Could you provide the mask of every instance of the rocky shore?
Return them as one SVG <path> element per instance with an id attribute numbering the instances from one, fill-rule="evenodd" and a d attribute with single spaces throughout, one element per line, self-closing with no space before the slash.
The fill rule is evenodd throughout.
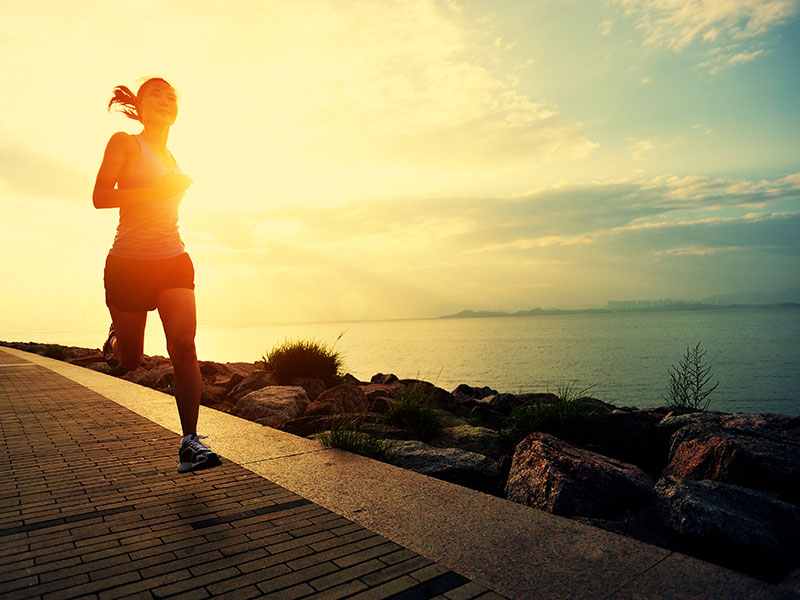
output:
<path id="1" fill-rule="evenodd" d="M 331 429 L 345 417 L 362 432 L 391 441 L 394 459 L 401 466 L 731 568 L 800 593 L 800 417 L 776 414 L 701 412 L 677 414 L 665 407 L 642 409 L 616 406 L 591 397 L 560 398 L 552 393 L 510 394 L 463 384 L 449 392 L 427 382 L 378 373 L 365 383 L 348 374 L 332 385 L 311 377 L 281 383 L 259 363 L 221 363 L 200 361 L 204 405 L 300 436 L 312 436 Z M 0 342 L 4 345 L 57 358 L 171 394 L 173 373 L 169 359 L 148 355 L 136 371 L 116 374 L 104 363 L 100 350 L 39 344 Z M 427 400 L 441 424 L 432 438 L 410 424 L 388 424 L 385 415 L 411 393 Z M 524 419 L 525 415 L 556 416 L 537 429 Z"/>

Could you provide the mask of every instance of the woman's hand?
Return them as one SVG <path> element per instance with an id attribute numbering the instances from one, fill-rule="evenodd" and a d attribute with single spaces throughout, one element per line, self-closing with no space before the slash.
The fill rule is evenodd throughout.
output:
<path id="1" fill-rule="evenodd" d="M 194 181 L 186 174 L 170 173 L 160 179 L 154 188 L 154 194 L 155 200 L 161 201 L 170 199 L 183 194 Z"/>

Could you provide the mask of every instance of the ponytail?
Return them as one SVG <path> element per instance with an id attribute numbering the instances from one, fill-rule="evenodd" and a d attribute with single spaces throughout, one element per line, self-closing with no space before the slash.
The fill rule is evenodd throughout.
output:
<path id="1" fill-rule="evenodd" d="M 128 87 L 123 85 L 117 86 L 113 89 L 113 95 L 108 104 L 108 110 L 110 111 L 114 108 L 133 120 L 141 121 L 141 116 L 139 113 L 139 98 L 142 94 L 143 89 L 149 84 L 156 81 L 164 83 L 172 88 L 172 85 L 164 79 L 157 77 L 152 77 L 143 82 L 139 87 L 137 94 L 134 94 Z"/>
<path id="2" fill-rule="evenodd" d="M 111 111 L 114 107 L 126 116 L 137 121 L 141 121 L 141 117 L 138 113 L 138 101 L 136 96 L 127 86 L 122 85 L 114 87 L 113 95 L 108 104 L 108 110 Z"/>

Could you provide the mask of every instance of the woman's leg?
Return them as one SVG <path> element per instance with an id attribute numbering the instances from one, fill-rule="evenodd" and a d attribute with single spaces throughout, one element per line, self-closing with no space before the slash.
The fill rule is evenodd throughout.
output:
<path id="1" fill-rule="evenodd" d="M 133 371 L 139 366 L 143 357 L 143 346 L 147 312 L 133 312 L 123 311 L 113 306 L 109 307 L 114 329 L 115 338 L 112 343 L 115 357 L 126 370 Z"/>
<path id="2" fill-rule="evenodd" d="M 196 319 L 196 310 L 194 290 L 183 288 L 161 290 L 158 296 L 157 306 L 165 332 L 168 352 L 173 363 L 174 373 L 173 387 L 184 437 L 196 432 L 199 408 L 202 389 L 202 381 L 197 359 L 195 345 Z"/>

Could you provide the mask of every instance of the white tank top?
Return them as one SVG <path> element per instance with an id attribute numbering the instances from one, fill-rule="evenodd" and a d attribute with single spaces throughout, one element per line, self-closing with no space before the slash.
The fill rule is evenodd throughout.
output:
<path id="1" fill-rule="evenodd" d="M 139 204 L 129 205 L 119 209 L 119 223 L 114 241 L 108 254 L 119 257 L 145 259 L 162 259 L 174 257 L 183 253 L 185 248 L 178 231 L 178 205 L 183 195 L 176 201 L 143 201 Z M 118 189 L 134 189 L 154 187 L 163 176 L 171 172 L 183 173 L 176 161 L 175 169 L 170 169 L 161 161 L 141 135 L 134 135 L 140 150 L 140 157 L 132 172 L 123 180 L 118 183 Z"/>

